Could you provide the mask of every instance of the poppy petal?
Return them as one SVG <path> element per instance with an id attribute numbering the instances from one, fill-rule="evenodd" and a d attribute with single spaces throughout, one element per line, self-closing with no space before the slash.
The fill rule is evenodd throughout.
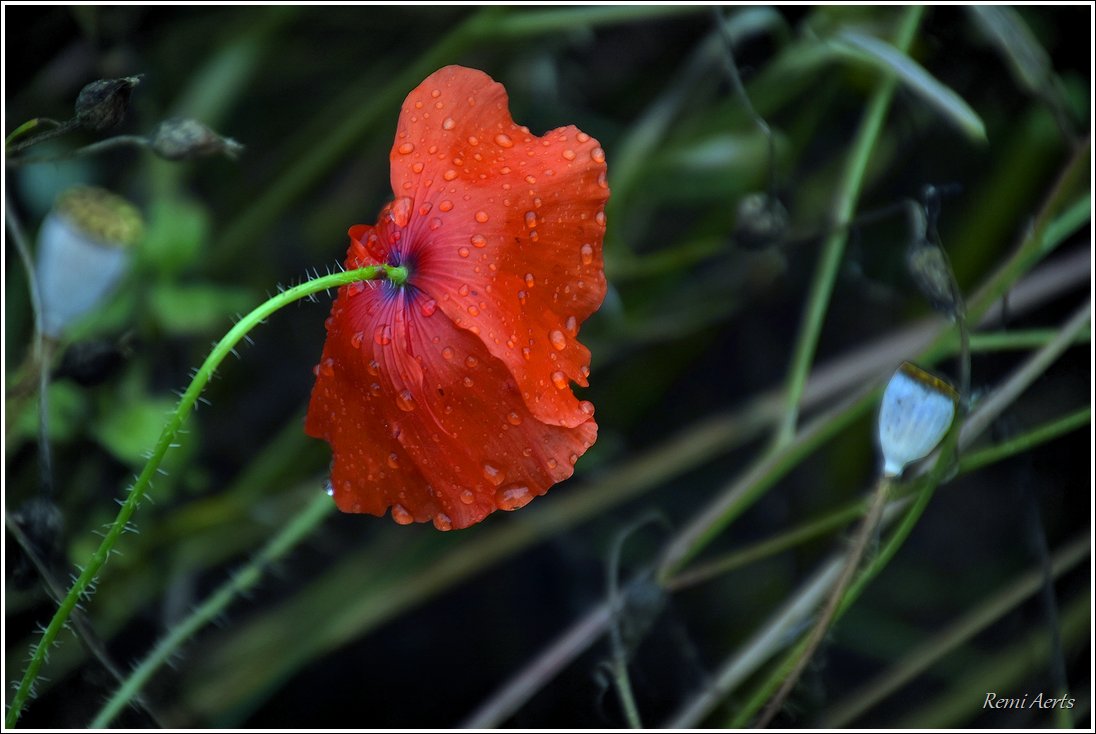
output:
<path id="1" fill-rule="evenodd" d="M 604 207 L 608 197 L 605 157 L 597 141 L 570 125 L 537 137 L 511 120 L 505 89 L 481 71 L 448 66 L 427 78 L 404 102 L 391 156 L 393 189 L 402 208 L 422 215 L 408 225 L 404 256 L 412 266 L 412 282 L 432 297 L 456 326 L 478 336 L 490 353 L 507 365 L 527 406 L 538 420 L 558 426 L 576 427 L 589 419 L 569 383 L 587 384 L 590 353 L 577 339 L 578 326 L 601 305 L 605 292 L 601 244 L 605 229 Z"/>

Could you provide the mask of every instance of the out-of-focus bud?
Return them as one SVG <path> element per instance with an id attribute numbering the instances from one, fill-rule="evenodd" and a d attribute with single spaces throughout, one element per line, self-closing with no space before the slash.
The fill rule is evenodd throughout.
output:
<path id="1" fill-rule="evenodd" d="M 115 126 L 123 120 L 127 110 L 132 89 L 139 83 L 140 75 L 126 78 L 96 80 L 84 86 L 78 95 L 75 105 L 76 119 L 83 128 L 94 131 L 99 131 Z"/>
<path id="2" fill-rule="evenodd" d="M 957 315 L 960 305 L 960 298 L 955 286 L 951 268 L 946 256 L 940 247 L 926 242 L 915 244 L 907 251 L 907 266 L 913 279 L 932 308 L 954 319 Z"/>
<path id="3" fill-rule="evenodd" d="M 37 274 L 41 294 L 43 331 L 48 337 L 57 338 L 74 321 L 91 311 L 113 290 L 128 266 L 130 247 L 139 241 L 143 232 L 143 222 L 138 210 L 126 200 L 102 189 L 91 187 L 76 187 L 63 193 L 41 226 L 38 237 Z"/>
<path id="4" fill-rule="evenodd" d="M 945 436 L 954 418 L 959 397 L 957 392 L 948 382 L 906 361 L 896 371 L 884 391 L 878 420 L 879 442 L 884 464 L 884 474 L 889 477 L 899 476 L 907 465 L 928 455 Z"/>
<path id="5" fill-rule="evenodd" d="M 738 246 L 751 250 L 762 250 L 782 241 L 787 233 L 789 221 L 788 212 L 778 199 L 764 192 L 755 192 L 746 195 L 739 201 L 734 228 L 732 234 L 733 240 Z"/>
<path id="6" fill-rule="evenodd" d="M 173 161 L 184 160 L 218 154 L 222 154 L 231 159 L 235 159 L 243 150 L 244 146 L 230 138 L 225 138 L 219 135 L 200 122 L 187 118 L 171 118 L 160 123 L 150 140 L 152 150 L 161 157 Z"/>

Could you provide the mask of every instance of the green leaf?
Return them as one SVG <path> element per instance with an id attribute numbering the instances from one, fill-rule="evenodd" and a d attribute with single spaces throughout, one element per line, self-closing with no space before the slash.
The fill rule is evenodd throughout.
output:
<path id="1" fill-rule="evenodd" d="M 987 140 L 984 123 L 975 111 L 955 92 L 938 80 L 909 56 L 888 43 L 872 36 L 846 29 L 837 34 L 837 40 L 833 45 L 838 53 L 859 61 L 870 64 L 895 75 L 908 87 L 955 125 L 969 137 L 982 143 Z"/>
<path id="2" fill-rule="evenodd" d="M 198 260 L 208 239 L 210 228 L 209 216 L 203 207 L 187 199 L 168 198 L 155 201 L 148 212 L 148 227 L 140 258 L 153 270 L 164 276 L 174 276 L 183 272 Z"/>
<path id="3" fill-rule="evenodd" d="M 258 300 L 246 289 L 208 284 L 181 285 L 162 283 L 153 287 L 149 295 L 150 312 L 158 324 L 168 333 L 189 336 L 225 331 L 230 324 L 230 318 L 236 314 L 248 311 Z"/>

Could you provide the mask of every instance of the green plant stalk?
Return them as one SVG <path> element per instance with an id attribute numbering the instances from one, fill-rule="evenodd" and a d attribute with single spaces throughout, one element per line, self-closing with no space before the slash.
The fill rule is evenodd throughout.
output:
<path id="1" fill-rule="evenodd" d="M 241 319 L 215 346 L 198 370 L 164 429 L 144 468 L 131 488 L 113 523 L 87 564 L 81 571 L 36 645 L 8 710 L 5 721 L 7 727 L 14 727 L 27 700 L 47 654 L 77 603 L 87 594 L 143 497 L 163 459 L 204 388 L 221 362 L 252 329 L 284 306 L 320 291 L 362 280 L 374 279 L 382 275 L 398 285 L 406 281 L 407 268 L 381 265 L 327 275 L 288 289 L 269 299 Z"/>
<path id="2" fill-rule="evenodd" d="M 813 279 L 786 384 L 785 412 L 774 439 L 774 448 L 786 446 L 794 437 L 799 416 L 799 405 L 811 366 L 847 239 L 848 226 L 853 216 L 861 191 L 872 152 L 879 138 L 890 103 L 898 84 L 898 77 L 889 76 L 882 79 L 870 100 L 853 144 L 847 167 L 836 196 L 832 223 L 833 231 L 825 241 Z M 923 6 L 909 6 L 902 17 L 894 46 L 902 53 L 908 52 L 924 13 Z"/>
<path id="3" fill-rule="evenodd" d="M 1043 346 L 1056 336 L 1056 331 L 1052 329 L 1032 329 L 1026 330 L 995 332 L 987 332 L 979 334 L 972 334 L 970 340 L 970 348 L 972 353 L 1017 350 L 1027 350 Z M 1091 334 L 1087 332 L 1078 335 L 1076 343 L 1081 344 L 1091 342 Z"/>
<path id="4" fill-rule="evenodd" d="M 1076 411 L 1044 424 L 1026 433 L 1004 442 L 964 456 L 960 459 L 959 468 L 960 473 L 974 471 L 984 466 L 1026 451 L 1036 446 L 1089 423 L 1091 419 L 1091 408 L 1087 406 Z"/>
<path id="5" fill-rule="evenodd" d="M 842 527 L 863 514 L 867 508 L 867 501 L 862 499 L 850 503 L 791 529 L 722 556 L 676 575 L 666 582 L 666 590 L 673 592 L 688 588 L 824 536 Z M 1086 407 L 1043 424 L 1006 442 L 964 455 L 960 460 L 958 474 L 963 475 L 1029 450 L 1089 423 L 1091 418 L 1091 408 Z M 904 493 L 900 490 L 895 493 L 897 502 L 911 496 L 914 492 Z"/>
<path id="6" fill-rule="evenodd" d="M 316 497 L 244 567 L 221 586 L 184 620 L 167 634 L 125 680 L 91 722 L 90 728 L 107 728 L 126 705 L 136 696 L 151 677 L 175 652 L 190 637 L 215 618 L 240 594 L 249 590 L 259 582 L 265 568 L 278 560 L 314 531 L 336 508 L 328 496 L 321 494 Z"/>
<path id="7" fill-rule="evenodd" d="M 844 728 L 862 714 L 915 678 L 941 659 L 1039 591 L 1044 581 L 1044 575 L 1040 567 L 1025 573 L 975 608 L 967 612 L 941 632 L 937 634 L 866 686 L 847 696 L 846 703 L 834 708 L 827 717 L 826 728 Z M 1055 554 L 1052 564 L 1053 577 L 1058 578 L 1090 555 L 1088 540 L 1086 536 L 1068 543 Z"/>

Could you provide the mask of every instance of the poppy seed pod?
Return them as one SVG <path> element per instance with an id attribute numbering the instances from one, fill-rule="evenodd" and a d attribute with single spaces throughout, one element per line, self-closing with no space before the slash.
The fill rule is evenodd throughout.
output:
<path id="1" fill-rule="evenodd" d="M 75 105 L 76 119 L 83 128 L 94 131 L 101 131 L 117 125 L 124 119 L 133 87 L 139 83 L 140 76 L 96 80 L 84 86 L 78 95 Z"/>
<path id="2" fill-rule="evenodd" d="M 221 154 L 234 160 L 243 151 L 243 146 L 232 139 L 222 137 L 200 122 L 187 118 L 172 118 L 161 122 L 151 139 L 151 148 L 157 155 L 167 160 L 176 161 Z"/>
<path id="3" fill-rule="evenodd" d="M 62 194 L 40 228 L 36 268 L 42 303 L 42 329 L 47 336 L 57 338 L 74 321 L 89 312 L 109 294 L 126 270 L 129 259 L 129 248 L 140 239 L 143 228 L 141 216 L 134 206 L 124 199 L 104 190 L 92 187 L 76 187 Z"/>
<path id="4" fill-rule="evenodd" d="M 884 475 L 891 477 L 899 476 L 907 465 L 928 455 L 939 443 L 947 432 L 955 416 L 959 396 L 955 389 L 947 382 L 906 361 L 898 368 L 885 389 L 878 420 L 879 441 L 884 463 Z"/>

